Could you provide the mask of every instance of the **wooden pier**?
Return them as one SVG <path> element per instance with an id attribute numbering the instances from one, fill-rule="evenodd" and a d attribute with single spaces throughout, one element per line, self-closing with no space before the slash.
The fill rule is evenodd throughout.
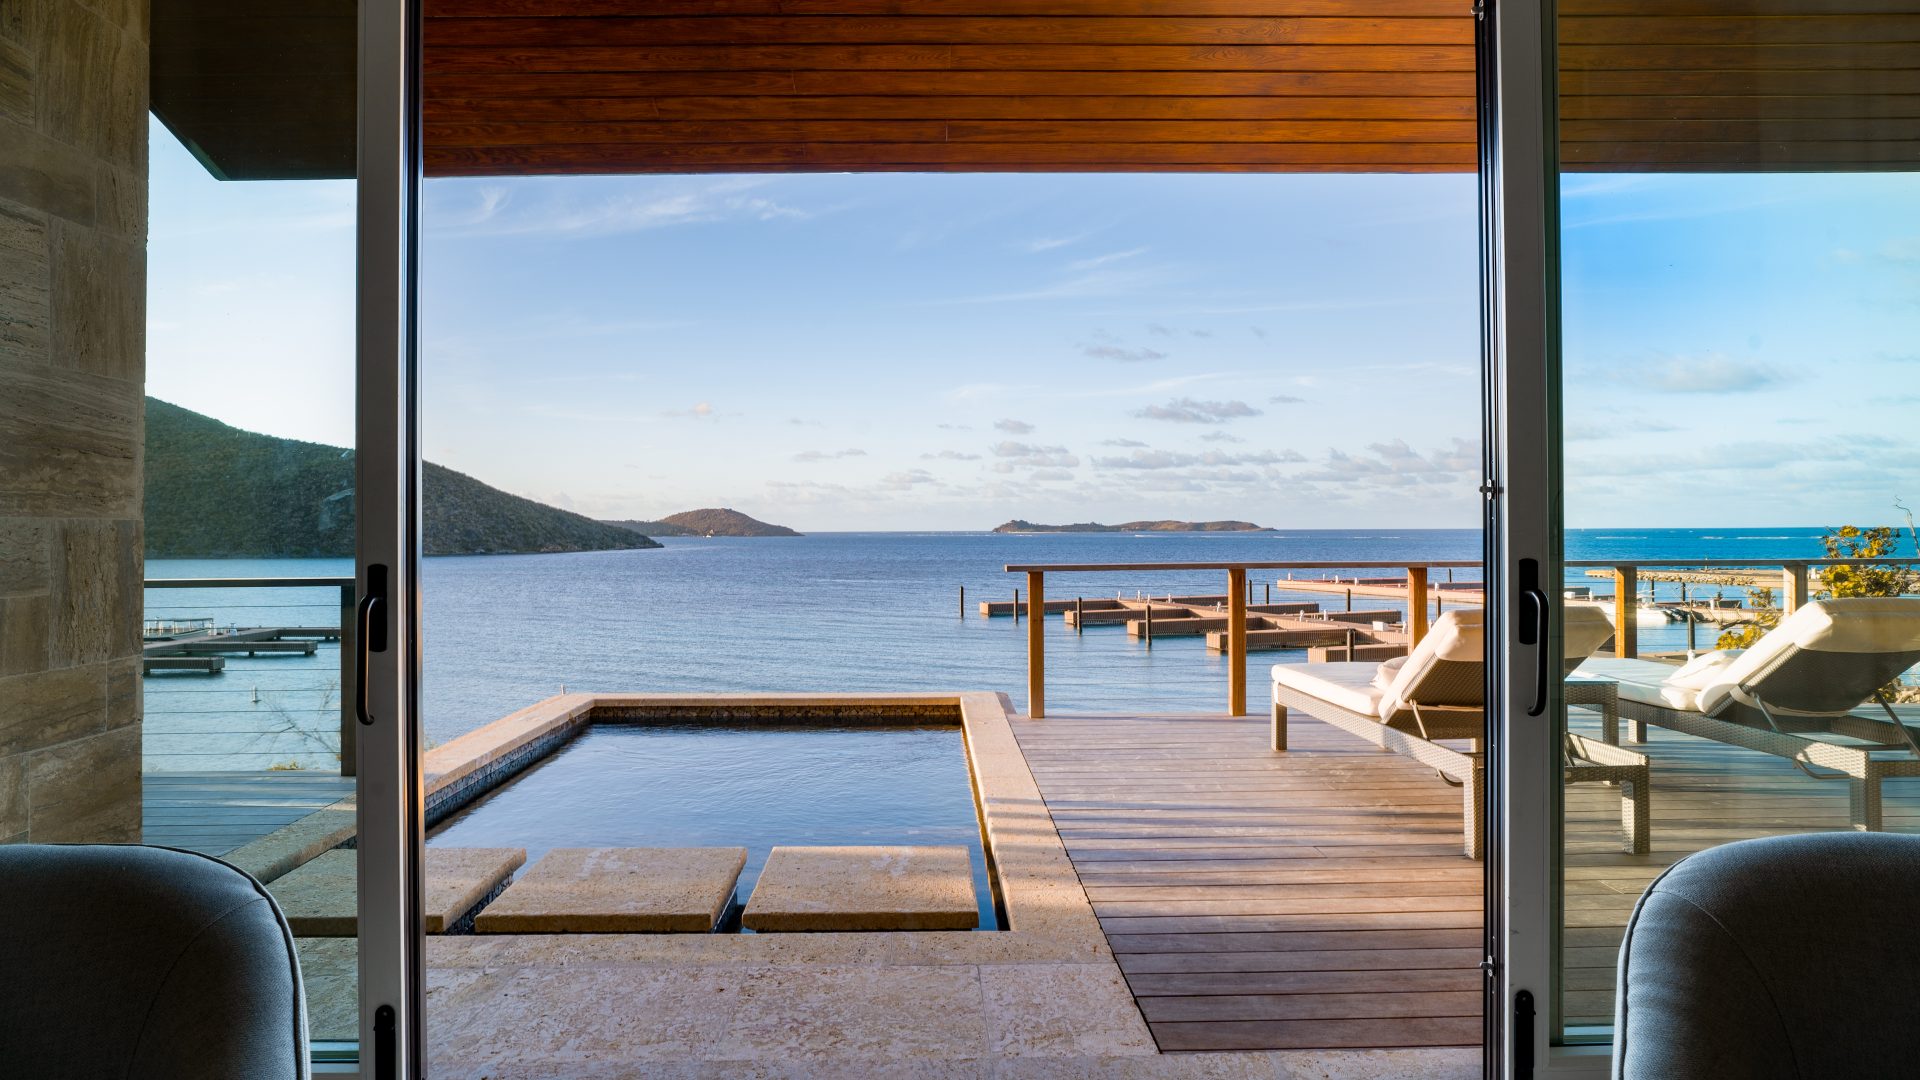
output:
<path id="1" fill-rule="evenodd" d="M 1246 604 L 1245 644 L 1249 651 L 1314 649 L 1367 650 L 1359 654 L 1382 659 L 1405 654 L 1408 644 L 1403 612 L 1393 609 L 1323 611 L 1317 601 Z M 1077 630 L 1093 626 L 1123 625 L 1129 637 L 1149 643 L 1160 637 L 1200 637 L 1210 651 L 1229 652 L 1233 620 L 1228 595 L 1184 596 L 1172 594 L 1156 597 L 1044 600 L 1039 608 L 1049 615 L 1063 615 L 1066 625 Z M 1013 601 L 981 602 L 980 613 L 984 617 L 1032 616 L 1033 604 L 1021 600 L 1017 612 Z"/>
<path id="2" fill-rule="evenodd" d="M 224 669 L 224 657 L 272 654 L 316 655 L 320 641 L 339 641 L 340 629 L 331 627 L 274 627 L 221 630 L 204 627 L 177 633 L 148 635 L 143 646 L 143 674 L 164 670 L 190 670 L 216 674 Z"/>

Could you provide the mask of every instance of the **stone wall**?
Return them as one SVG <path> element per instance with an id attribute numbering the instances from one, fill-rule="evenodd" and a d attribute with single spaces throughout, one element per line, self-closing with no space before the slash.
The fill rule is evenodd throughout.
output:
<path id="1" fill-rule="evenodd" d="M 142 492 L 147 124 L 147 0 L 0 0 L 0 842 L 140 841 Z"/>

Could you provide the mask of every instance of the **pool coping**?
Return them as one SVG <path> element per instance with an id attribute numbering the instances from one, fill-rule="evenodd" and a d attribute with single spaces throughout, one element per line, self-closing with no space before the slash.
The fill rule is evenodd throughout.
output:
<path id="1" fill-rule="evenodd" d="M 904 948 L 868 940 L 899 934 L 809 934 L 809 954 L 899 952 L 926 962 L 951 952 L 955 962 L 1044 962 L 1055 957 L 1083 961 L 1109 956 L 1106 941 L 1011 729 L 1011 702 L 994 692 L 688 694 L 575 693 L 552 696 L 462 735 L 424 754 L 422 766 L 427 825 L 432 826 L 548 755 L 608 713 L 648 714 L 647 718 L 723 717 L 749 721 L 756 713 L 788 717 L 801 710 L 822 719 L 919 718 L 957 722 L 963 734 L 987 858 L 1005 925 L 1001 931 L 929 931 L 912 933 L 913 944 Z M 356 801 L 349 797 L 232 852 L 227 858 L 267 882 L 354 838 L 357 825 Z M 713 947 L 669 935 L 655 942 L 665 953 L 648 948 L 648 935 L 592 935 L 642 939 L 622 947 L 628 955 L 672 955 L 697 964 Z M 725 963 L 753 959 L 757 944 L 744 954 L 722 946 Z M 492 950 L 512 954 L 512 935 L 491 941 Z M 728 935 L 721 940 L 751 942 L 762 935 Z M 634 723 L 630 714 L 607 722 Z M 975 939 L 1002 939 L 987 946 Z"/>

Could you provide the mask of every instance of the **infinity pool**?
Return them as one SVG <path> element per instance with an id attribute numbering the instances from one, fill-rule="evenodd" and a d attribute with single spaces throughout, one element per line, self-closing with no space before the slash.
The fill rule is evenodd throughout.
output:
<path id="1" fill-rule="evenodd" d="M 898 726 L 831 727 L 767 724 L 731 726 L 599 723 L 444 822 L 428 838 L 433 845 L 526 847 L 529 864 L 555 847 L 745 846 L 749 855 L 735 895 L 744 904 L 774 845 L 956 845 L 969 849 L 982 929 L 998 929 L 963 736 L 958 726 L 910 726 L 923 721 L 904 721 Z"/>

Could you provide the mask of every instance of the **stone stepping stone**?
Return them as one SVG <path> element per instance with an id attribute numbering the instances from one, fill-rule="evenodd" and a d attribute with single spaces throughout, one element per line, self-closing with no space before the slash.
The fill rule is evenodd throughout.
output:
<path id="1" fill-rule="evenodd" d="M 742 927 L 756 931 L 787 932 L 810 931 L 963 930 L 977 927 L 978 913 L 968 849 L 961 846 L 788 847 L 775 846 L 743 912 Z"/>
<path id="2" fill-rule="evenodd" d="M 746 859 L 745 847 L 701 847 L 697 848 L 562 848 L 552 850 L 530 867 L 476 918 L 476 933 L 710 933 L 725 914 Z"/>
<path id="3" fill-rule="evenodd" d="M 356 851 L 331 849 L 267 884 L 297 937 L 351 937 L 357 934 Z M 425 933 L 442 934 L 502 885 L 527 860 L 524 848 L 469 848 L 428 846 L 425 851 Z"/>

